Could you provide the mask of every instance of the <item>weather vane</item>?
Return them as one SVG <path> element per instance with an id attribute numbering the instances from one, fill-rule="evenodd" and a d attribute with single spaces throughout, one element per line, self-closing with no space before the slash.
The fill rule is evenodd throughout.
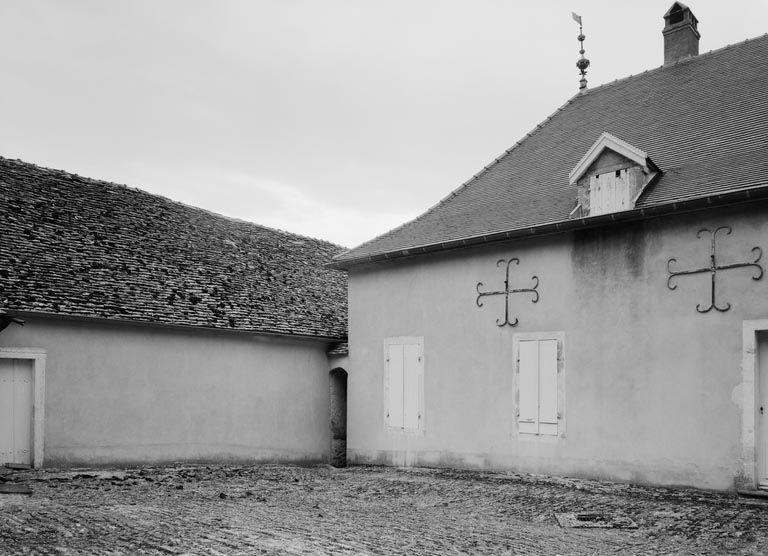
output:
<path id="1" fill-rule="evenodd" d="M 576 39 L 580 42 L 580 58 L 577 62 L 576 65 L 581 74 L 579 89 L 582 90 L 587 88 L 587 82 L 586 75 L 590 62 L 584 55 L 585 51 L 583 42 L 586 37 L 583 33 L 582 28 L 582 17 L 573 12 L 572 13 L 572 17 L 579 25 L 579 34 Z"/>

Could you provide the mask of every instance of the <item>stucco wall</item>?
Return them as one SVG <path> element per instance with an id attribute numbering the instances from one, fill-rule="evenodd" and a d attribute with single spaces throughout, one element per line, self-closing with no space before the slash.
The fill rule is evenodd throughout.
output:
<path id="1" fill-rule="evenodd" d="M 190 460 L 205 461 L 326 461 L 329 449 L 328 365 L 325 342 L 274 338 L 236 333 L 174 330 L 163 328 L 28 318 L 25 327 L 11 326 L 0 334 L 0 347 L 38 347 L 47 350 L 45 416 L 45 466 Z"/>
<path id="2" fill-rule="evenodd" d="M 720 236 L 718 248 L 720 264 L 753 260 L 752 246 L 768 247 L 768 218 L 755 207 L 748 212 L 737 209 L 679 216 L 421 258 L 354 271 L 350 275 L 350 351 L 348 451 L 351 461 L 414 465 L 467 466 L 607 478 L 625 481 L 691 485 L 710 488 L 730 488 L 740 471 L 742 320 L 768 318 L 768 277 L 753 282 L 751 269 L 727 270 L 718 275 L 718 300 L 733 304 L 729 312 L 697 313 L 696 304 L 709 304 L 709 274 L 678 278 L 675 292 L 667 288 L 667 259 L 677 257 L 679 269 L 709 266 L 709 239 L 695 237 L 699 228 L 732 225 L 733 234 Z M 520 332 L 563 331 L 566 436 L 553 441 L 518 435 L 513 390 L 513 335 Z M 395 336 L 424 337 L 424 435 L 409 435 L 384 430 L 383 340 Z M 503 297 L 485 298 L 483 309 L 475 305 L 477 281 L 482 281 L 486 290 L 503 288 L 503 269 L 495 267 L 498 258 L 519 257 L 510 279 L 512 287 L 531 287 L 531 275 L 539 276 L 540 301 L 534 305 L 527 294 L 512 295 L 511 314 L 520 318 L 518 327 L 496 327 L 495 319 L 504 315 Z"/>

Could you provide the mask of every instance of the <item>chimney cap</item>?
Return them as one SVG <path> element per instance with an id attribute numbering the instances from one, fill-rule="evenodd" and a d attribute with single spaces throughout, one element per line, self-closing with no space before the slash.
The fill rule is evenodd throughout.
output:
<path id="1" fill-rule="evenodd" d="M 694 29 L 696 29 L 698 23 L 697 19 L 689 7 L 681 2 L 674 2 L 667 12 L 663 16 L 667 27 L 687 20 L 691 22 Z"/>
<path id="2" fill-rule="evenodd" d="M 690 8 L 686 5 L 681 2 L 676 2 L 673 3 L 673 4 L 669 9 L 664 15 L 665 18 L 669 16 L 674 11 L 689 10 L 690 12 Z"/>

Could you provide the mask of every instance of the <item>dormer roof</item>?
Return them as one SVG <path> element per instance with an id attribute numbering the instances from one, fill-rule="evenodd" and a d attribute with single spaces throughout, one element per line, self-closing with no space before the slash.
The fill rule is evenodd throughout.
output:
<path id="1" fill-rule="evenodd" d="M 572 185 L 576 183 L 603 152 L 604 150 L 609 149 L 625 157 L 640 166 L 650 175 L 658 169 L 645 152 L 614 136 L 607 132 L 603 132 L 595 143 L 588 150 L 569 174 L 569 183 Z"/>

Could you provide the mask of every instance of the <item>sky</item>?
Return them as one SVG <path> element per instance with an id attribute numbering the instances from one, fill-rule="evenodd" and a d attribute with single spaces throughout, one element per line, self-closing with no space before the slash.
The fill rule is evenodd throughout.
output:
<path id="1" fill-rule="evenodd" d="M 205 0 L 0 0 L 0 155 L 128 185 L 218 213 L 352 247 L 416 217 L 465 182 L 578 92 L 578 26 L 570 15 L 574 11 L 583 18 L 590 87 L 660 66 L 663 62 L 662 17 L 673 1 L 561 0 Z M 701 53 L 768 33 L 768 0 L 692 0 L 688 4 L 699 21 Z"/>

